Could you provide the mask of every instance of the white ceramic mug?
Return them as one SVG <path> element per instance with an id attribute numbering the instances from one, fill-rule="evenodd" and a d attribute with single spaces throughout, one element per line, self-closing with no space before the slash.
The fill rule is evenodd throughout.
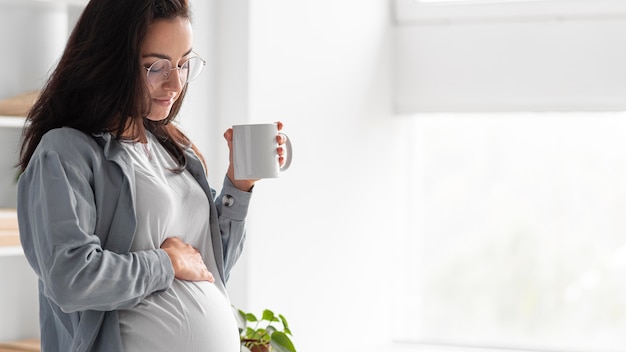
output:
<path id="1" fill-rule="evenodd" d="M 286 134 L 278 132 L 278 127 L 276 123 L 265 123 L 261 124 L 245 124 L 232 126 L 233 130 L 233 152 L 234 174 L 236 180 L 251 179 L 274 178 L 278 178 L 281 172 L 287 170 L 291 164 L 292 156 L 292 148 L 291 143 Z M 286 141 L 284 145 L 285 152 L 284 157 L 285 162 L 282 168 L 279 164 L 277 151 L 278 143 L 276 138 L 279 134 L 285 137 Z"/>

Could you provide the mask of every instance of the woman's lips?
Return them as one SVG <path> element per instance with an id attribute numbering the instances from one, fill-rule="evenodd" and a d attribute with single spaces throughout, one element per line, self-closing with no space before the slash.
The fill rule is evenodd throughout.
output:
<path id="1" fill-rule="evenodd" d="M 155 103 L 161 106 L 168 107 L 172 105 L 174 101 L 174 99 L 172 98 L 156 98 L 154 99 L 153 99 Z"/>

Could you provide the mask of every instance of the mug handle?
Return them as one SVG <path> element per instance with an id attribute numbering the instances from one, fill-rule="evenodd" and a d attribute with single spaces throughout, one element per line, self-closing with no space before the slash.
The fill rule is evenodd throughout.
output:
<path id="1" fill-rule="evenodd" d="M 280 166 L 280 171 L 285 171 L 290 167 L 292 160 L 292 146 L 289 138 L 286 134 L 282 133 L 278 134 L 281 135 L 285 137 L 285 144 L 284 144 L 286 151 L 285 163 L 281 168 Z"/>

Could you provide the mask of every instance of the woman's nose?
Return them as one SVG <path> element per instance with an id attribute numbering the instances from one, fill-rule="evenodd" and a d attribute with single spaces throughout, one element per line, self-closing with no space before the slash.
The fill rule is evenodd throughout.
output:
<path id="1" fill-rule="evenodd" d="M 181 80 L 181 76 L 180 69 L 176 68 L 171 70 L 168 76 L 165 80 L 163 84 L 163 87 L 168 90 L 176 91 L 180 91 L 182 88 L 183 84 Z"/>

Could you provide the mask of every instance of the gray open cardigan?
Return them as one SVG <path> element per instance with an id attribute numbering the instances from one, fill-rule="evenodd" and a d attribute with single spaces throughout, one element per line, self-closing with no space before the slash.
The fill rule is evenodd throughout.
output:
<path id="1" fill-rule="evenodd" d="M 44 135 L 26 169 L 19 179 L 17 208 L 21 242 L 27 259 L 39 278 L 39 291 L 41 342 L 43 352 L 96 351 L 122 351 L 117 309 L 132 307 L 152 293 L 167 289 L 175 278 L 169 256 L 162 249 L 129 253 L 136 228 L 134 168 L 129 156 L 117 140 L 109 134 L 88 135 L 75 129 L 65 127 L 52 130 Z M 210 220 L 212 243 L 219 273 L 212 273 L 225 283 L 242 250 L 245 237 L 245 222 L 251 193 L 237 190 L 226 177 L 221 194 L 215 199 L 216 192 L 210 188 L 201 162 L 190 148 L 186 153 L 188 169 L 205 192 L 210 203 Z"/>

